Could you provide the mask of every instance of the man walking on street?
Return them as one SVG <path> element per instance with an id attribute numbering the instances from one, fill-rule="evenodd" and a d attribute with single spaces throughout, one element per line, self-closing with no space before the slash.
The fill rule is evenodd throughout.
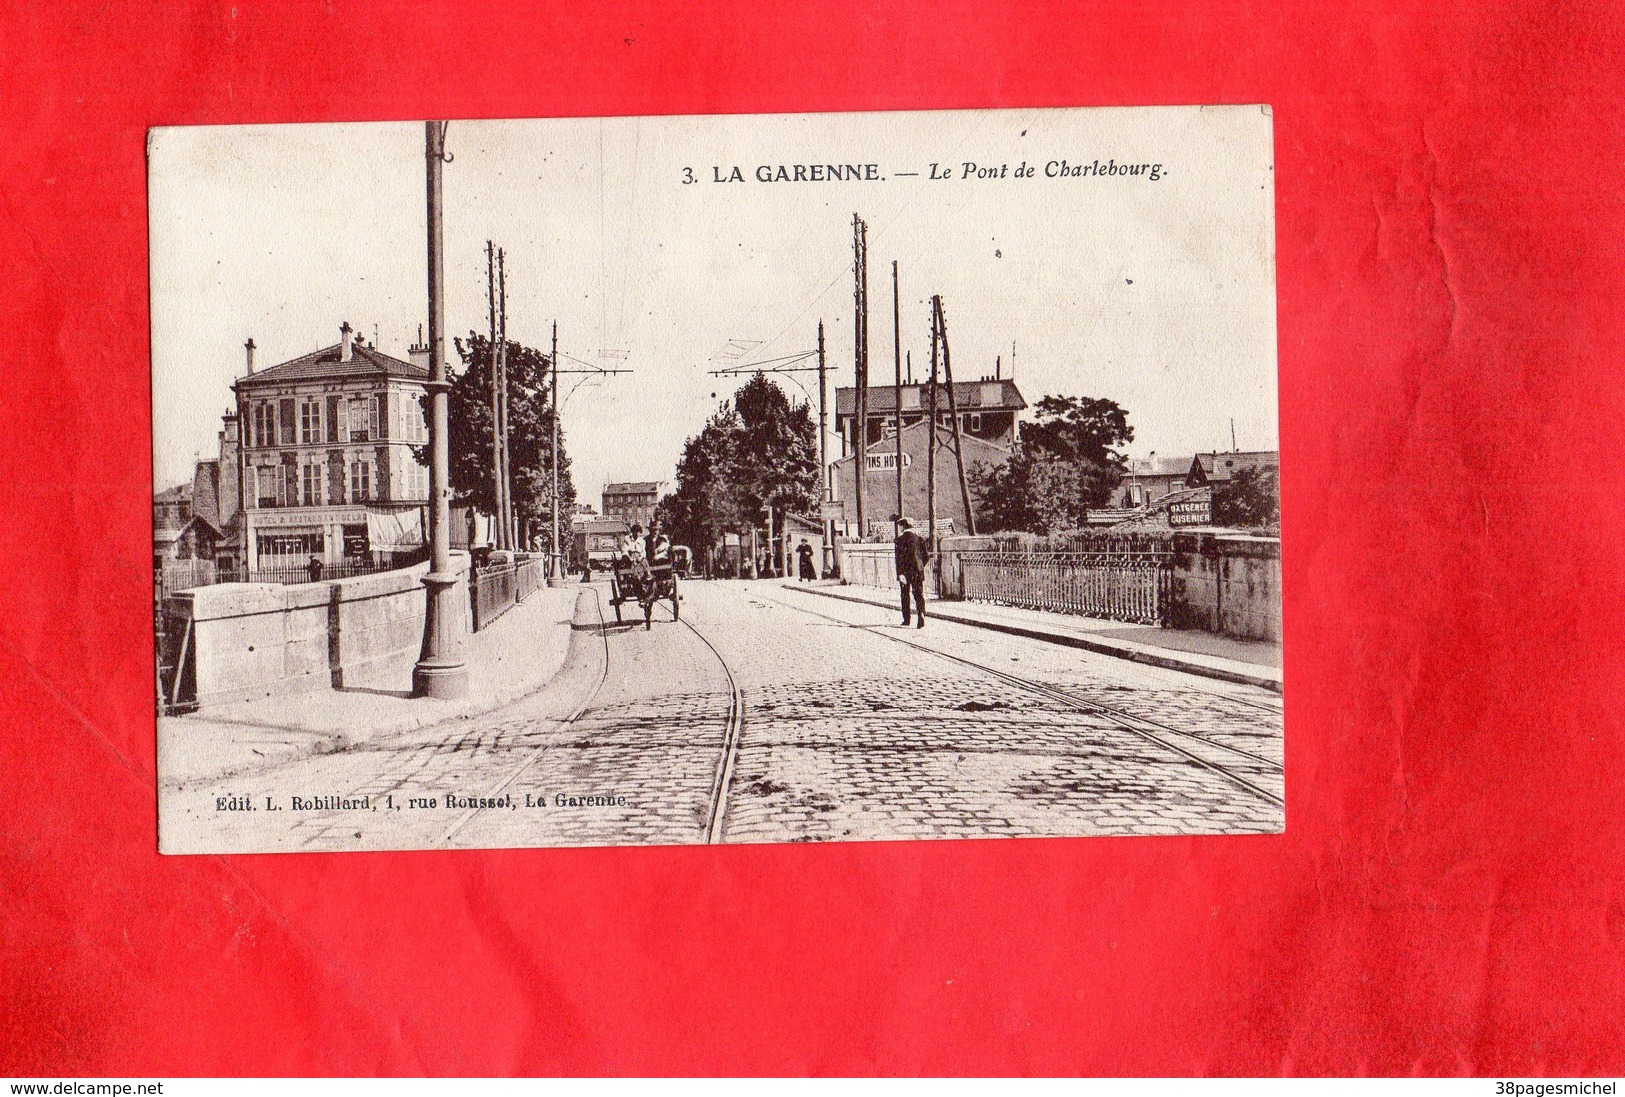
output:
<path id="1" fill-rule="evenodd" d="M 899 532 L 894 542 L 896 569 L 900 586 L 903 623 L 905 627 L 911 625 L 911 598 L 918 617 L 917 628 L 923 628 L 926 619 L 924 585 L 926 565 L 930 559 L 931 551 L 924 538 L 914 531 L 912 522 L 906 517 L 897 519 Z"/>

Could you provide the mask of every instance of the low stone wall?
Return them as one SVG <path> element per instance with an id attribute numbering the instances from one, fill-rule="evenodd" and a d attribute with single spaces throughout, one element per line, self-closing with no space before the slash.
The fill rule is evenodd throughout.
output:
<path id="1" fill-rule="evenodd" d="M 1241 535 L 1194 533 L 1174 536 L 1173 592 L 1166 623 L 1173 628 L 1201 629 L 1242 639 L 1281 641 L 1281 569 L 1279 539 Z"/>
<path id="2" fill-rule="evenodd" d="M 166 665 L 179 666 L 180 684 L 166 683 L 170 696 L 199 708 L 328 688 L 341 688 L 380 662 L 416 652 L 421 642 L 425 604 L 423 578 L 430 566 L 426 563 L 410 568 L 347 579 L 294 585 L 227 583 L 178 592 L 165 598 Z M 469 567 L 466 553 L 452 553 L 452 571 L 460 577 Z M 459 601 L 467 598 L 467 582 L 452 586 Z M 465 603 L 454 611 L 467 616 Z"/>
<path id="3" fill-rule="evenodd" d="M 836 550 L 841 577 L 847 584 L 894 591 L 898 589 L 894 546 L 889 543 L 851 543 L 837 545 Z M 927 569 L 926 588 L 928 596 L 936 597 L 936 569 L 932 567 Z"/>

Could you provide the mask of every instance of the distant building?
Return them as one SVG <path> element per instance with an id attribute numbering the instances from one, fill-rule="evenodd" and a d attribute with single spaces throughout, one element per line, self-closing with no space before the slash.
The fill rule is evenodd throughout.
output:
<path id="1" fill-rule="evenodd" d="M 1017 415 L 1028 406 L 1011 379 L 984 379 L 975 381 L 956 381 L 952 389 L 963 435 L 1009 449 L 1017 439 Z M 871 448 L 898 430 L 897 392 L 892 385 L 871 385 L 868 390 L 867 443 Z M 842 456 L 852 453 L 856 446 L 856 387 L 841 387 L 836 389 L 836 429 L 842 438 Z M 901 427 L 925 421 L 929 411 L 929 385 L 912 383 L 901 386 Z M 947 385 L 939 385 L 936 399 L 939 426 L 952 430 Z"/>
<path id="2" fill-rule="evenodd" d="M 1165 458 L 1151 457 L 1130 460 L 1128 471 L 1113 498 L 1115 506 L 1090 510 L 1087 521 L 1092 526 L 1107 526 L 1129 531 L 1211 525 L 1213 487 L 1229 480 L 1245 468 L 1279 470 L 1278 451 L 1216 451 L 1184 457 Z"/>
<path id="3" fill-rule="evenodd" d="M 629 530 L 629 524 L 619 519 L 582 515 L 575 518 L 572 523 L 572 542 L 573 548 L 570 564 L 573 571 L 589 567 L 607 570 L 611 567 L 621 539 Z"/>
<path id="4" fill-rule="evenodd" d="M 882 445 L 872 446 L 865 458 L 864 490 L 865 516 L 868 536 L 892 536 L 891 515 L 897 512 L 897 438 L 891 437 Z M 924 533 L 929 505 L 927 486 L 929 423 L 918 421 L 902 430 L 903 514 L 912 519 Z M 938 429 L 935 465 L 935 512 L 939 533 L 968 531 L 957 466 L 949 435 Z M 841 504 L 843 516 L 836 526 L 850 536 L 857 534 L 854 469 L 857 455 L 851 453 L 832 463 L 833 497 Z M 968 480 L 977 466 L 996 467 L 1009 459 L 1010 448 L 967 434 L 962 439 L 965 469 Z"/>
<path id="5" fill-rule="evenodd" d="M 868 397 L 864 484 L 865 519 L 870 535 L 891 534 L 890 515 L 897 511 L 897 432 L 900 424 L 903 434 L 903 513 L 920 524 L 928 517 L 926 442 L 929 434 L 930 385 L 909 382 L 898 391 L 891 385 L 869 386 Z M 973 381 L 956 381 L 953 387 L 968 477 L 973 465 L 996 466 L 1004 463 L 1018 437 L 1017 415 L 1028 406 L 1012 379 L 985 378 Z M 940 530 L 963 532 L 968 529 L 952 447 L 953 416 L 948 403 L 948 388 L 944 383 L 937 388 L 936 513 Z M 836 430 L 841 436 L 841 457 L 831 464 L 833 498 L 842 504 L 844 517 L 836 527 L 856 536 L 854 457 L 858 437 L 856 387 L 836 389 Z"/>
<path id="6" fill-rule="evenodd" d="M 1188 473 L 1187 482 L 1192 487 L 1227 481 L 1243 470 L 1249 468 L 1279 472 L 1279 451 L 1216 451 L 1195 455 Z"/>
<path id="7" fill-rule="evenodd" d="M 1154 503 L 1173 493 L 1227 481 L 1244 468 L 1279 469 L 1279 451 L 1214 451 L 1186 456 L 1160 457 L 1154 454 L 1144 458 L 1130 459 L 1127 472 L 1112 500 L 1121 508 L 1138 508 Z"/>
<path id="8" fill-rule="evenodd" d="M 637 524 L 647 528 L 653 520 L 654 511 L 664 487 L 664 482 L 619 482 L 606 484 L 603 491 L 602 502 L 603 517 L 622 521 L 628 525 Z"/>
<path id="9" fill-rule="evenodd" d="M 427 428 L 420 401 L 428 376 L 428 347 L 411 347 L 411 361 L 398 360 L 358 341 L 345 323 L 339 343 L 256 373 L 251 339 L 247 345 L 247 373 L 232 385 L 237 404 L 221 435 L 221 456 L 213 476 L 221 521 L 233 527 L 230 540 L 250 570 L 305 565 L 313 555 L 327 563 L 389 563 L 422 547 L 429 490 L 427 468 L 413 456 L 413 447 L 427 442 Z"/>
<path id="10" fill-rule="evenodd" d="M 192 517 L 192 484 L 181 484 L 154 495 L 153 502 L 153 529 L 177 530 Z"/>
<path id="11" fill-rule="evenodd" d="M 1146 457 L 1129 459 L 1127 471 L 1113 499 L 1118 507 L 1130 510 L 1148 505 L 1186 487 L 1194 459 L 1191 455 L 1164 457 L 1154 453 Z"/>

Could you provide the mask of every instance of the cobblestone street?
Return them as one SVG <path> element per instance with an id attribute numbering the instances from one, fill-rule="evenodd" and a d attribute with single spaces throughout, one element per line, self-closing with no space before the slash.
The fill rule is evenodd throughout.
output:
<path id="1" fill-rule="evenodd" d="M 893 612 L 760 582 L 684 584 L 681 623 L 658 606 L 653 629 L 615 625 L 604 590 L 579 602 L 564 669 L 550 684 L 494 712 L 364 741 L 223 779 L 162 788 L 163 807 L 213 831 L 216 849 L 351 849 L 802 841 L 946 837 L 1271 832 L 1283 827 L 1281 699 L 1266 692 L 935 619 L 924 630 L 903 630 Z"/>

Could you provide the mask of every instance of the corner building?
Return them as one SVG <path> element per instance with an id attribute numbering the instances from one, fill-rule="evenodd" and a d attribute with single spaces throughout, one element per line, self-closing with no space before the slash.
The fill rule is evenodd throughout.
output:
<path id="1" fill-rule="evenodd" d="M 241 505 L 241 550 L 249 571 L 304 566 L 313 555 L 329 566 L 401 563 L 423 548 L 429 490 L 427 469 L 412 452 L 428 440 L 421 400 L 428 378 L 428 348 L 418 344 L 409 349 L 411 361 L 396 359 L 358 341 L 346 323 L 339 343 L 256 373 L 251 339 L 246 346 L 248 373 L 233 383 L 240 434 L 238 480 Z"/>

